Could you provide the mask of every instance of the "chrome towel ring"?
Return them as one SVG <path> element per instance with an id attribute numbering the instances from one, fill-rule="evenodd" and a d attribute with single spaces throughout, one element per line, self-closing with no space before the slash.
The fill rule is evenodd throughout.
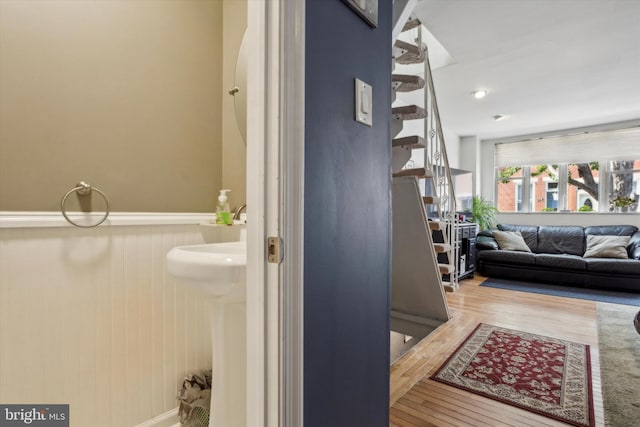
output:
<path id="1" fill-rule="evenodd" d="M 93 186 L 82 181 L 66 193 L 61 200 L 60 205 L 61 212 L 65 219 L 71 224 L 77 227 L 84 228 L 93 228 L 103 223 L 107 218 L 110 212 L 110 203 L 108 198 L 104 192 Z M 88 225 L 81 225 L 71 220 L 67 215 L 65 205 L 68 198 L 72 193 L 76 192 L 80 196 L 90 196 L 93 190 L 104 198 L 106 205 L 104 216 L 96 224 Z"/>

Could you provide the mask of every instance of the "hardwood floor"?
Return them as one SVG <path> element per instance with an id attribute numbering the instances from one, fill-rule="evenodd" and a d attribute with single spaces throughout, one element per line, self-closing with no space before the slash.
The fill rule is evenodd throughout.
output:
<path id="1" fill-rule="evenodd" d="M 478 286 L 485 278 L 476 276 L 476 278 L 461 282 L 459 292 L 446 294 L 452 319 L 416 345 L 391 366 L 390 393 L 390 426 L 396 427 L 405 426 L 566 426 L 566 424 L 490 399 L 430 380 L 429 376 L 440 366 L 477 324 L 481 322 L 591 345 L 592 372 L 596 426 L 604 426 L 600 381 L 595 302 L 483 287 Z"/>

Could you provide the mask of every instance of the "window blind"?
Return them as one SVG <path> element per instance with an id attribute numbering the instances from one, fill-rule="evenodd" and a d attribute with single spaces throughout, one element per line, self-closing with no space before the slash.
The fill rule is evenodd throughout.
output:
<path id="1" fill-rule="evenodd" d="M 551 137 L 540 139 L 517 142 L 496 144 L 495 149 L 495 167 L 568 163 L 581 163 L 597 161 L 640 159 L 640 128 L 629 129 Z"/>

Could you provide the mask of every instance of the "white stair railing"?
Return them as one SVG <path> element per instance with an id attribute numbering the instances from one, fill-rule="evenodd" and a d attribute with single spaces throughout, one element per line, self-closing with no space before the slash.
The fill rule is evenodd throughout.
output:
<path id="1" fill-rule="evenodd" d="M 436 197 L 438 202 L 434 204 L 438 220 L 446 222 L 446 227 L 443 227 L 442 234 L 444 242 L 450 246 L 446 254 L 449 264 L 453 264 L 453 273 L 449 274 L 449 283 L 444 286 L 453 291 L 458 289 L 459 257 L 459 248 L 456 237 L 458 233 L 458 219 L 453 182 L 437 101 L 428 52 L 424 61 L 424 73 L 426 84 L 424 92 L 424 107 L 428 113 L 424 123 L 424 137 L 427 148 L 425 150 L 425 166 L 433 172 L 434 178 L 425 184 L 431 186 L 431 191 L 425 187 L 425 194 L 429 193 Z M 424 49 L 428 49 L 422 39 L 422 26 L 417 26 L 416 44 Z"/>
<path id="2" fill-rule="evenodd" d="M 449 161 L 440 116 L 428 51 L 424 63 L 424 73 L 427 84 L 425 91 L 425 108 L 429 112 L 428 117 L 425 121 L 425 136 L 428 148 L 424 153 L 430 157 L 425 159 L 425 164 L 429 164 L 434 172 L 433 186 L 435 187 L 435 193 L 439 200 L 438 209 L 438 218 L 447 224 L 443 237 L 450 246 L 447 256 L 450 263 L 454 264 L 454 273 L 449 275 L 450 285 L 454 290 L 458 290 L 459 256 L 460 244 L 459 240 L 458 219 L 455 194 Z M 418 26 L 419 47 L 422 45 L 422 26 Z"/>

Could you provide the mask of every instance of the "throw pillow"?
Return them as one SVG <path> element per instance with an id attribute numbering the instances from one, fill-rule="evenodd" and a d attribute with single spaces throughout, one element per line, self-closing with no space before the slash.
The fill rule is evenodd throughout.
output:
<path id="1" fill-rule="evenodd" d="M 587 236 L 587 247 L 583 257 L 586 258 L 615 258 L 628 259 L 627 249 L 626 248 L 630 239 L 630 236 L 589 235 Z"/>
<path id="2" fill-rule="evenodd" d="M 493 236 L 501 250 L 513 251 L 532 252 L 530 248 L 526 244 L 522 235 L 519 231 L 499 231 L 495 230 L 497 231 L 493 231 Z"/>

